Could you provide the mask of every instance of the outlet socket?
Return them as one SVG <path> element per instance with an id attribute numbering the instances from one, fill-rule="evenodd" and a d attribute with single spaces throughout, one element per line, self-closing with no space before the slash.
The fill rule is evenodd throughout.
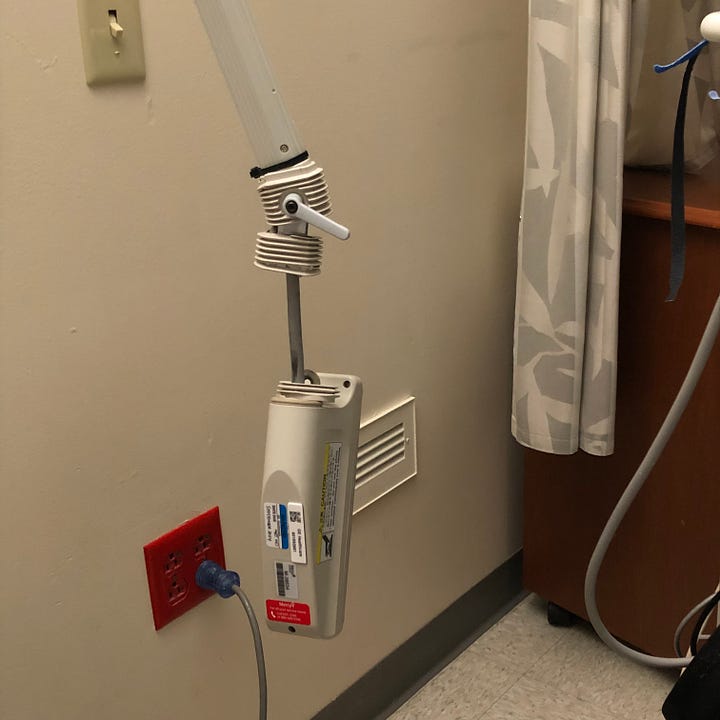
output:
<path id="1" fill-rule="evenodd" d="M 145 545 L 144 552 L 153 617 L 157 631 L 204 600 L 212 596 L 213 592 L 200 589 L 195 582 L 195 572 L 202 561 L 209 559 L 225 567 L 224 549 L 218 507 L 214 507 Z"/>

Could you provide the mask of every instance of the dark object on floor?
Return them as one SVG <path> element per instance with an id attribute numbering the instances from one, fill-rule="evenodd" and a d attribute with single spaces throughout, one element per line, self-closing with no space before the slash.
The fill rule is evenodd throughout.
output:
<path id="1" fill-rule="evenodd" d="M 664 717 L 668 720 L 718 720 L 720 716 L 720 629 L 717 629 L 712 635 L 677 682 L 664 704 L 662 709 Z"/>
<path id="2" fill-rule="evenodd" d="M 569 627 L 573 626 L 578 618 L 576 615 L 569 611 L 550 601 L 547 602 L 547 620 L 550 625 L 561 627 Z"/>
<path id="3" fill-rule="evenodd" d="M 710 615 L 720 603 L 720 592 L 716 592 L 710 600 L 704 607 L 700 613 L 697 620 L 691 635 L 690 646 L 691 654 L 695 657 L 698 653 L 698 643 L 699 637 L 706 622 Z"/>

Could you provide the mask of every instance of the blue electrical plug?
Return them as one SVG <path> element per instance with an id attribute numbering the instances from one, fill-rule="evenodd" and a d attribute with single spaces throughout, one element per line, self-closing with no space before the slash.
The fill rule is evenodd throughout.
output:
<path id="1" fill-rule="evenodd" d="M 237 572 L 226 570 L 218 564 L 209 560 L 205 560 L 199 566 L 196 572 L 195 579 L 197 585 L 204 589 L 212 591 L 224 598 L 231 598 L 235 593 L 232 586 L 240 586 L 240 578 Z"/>

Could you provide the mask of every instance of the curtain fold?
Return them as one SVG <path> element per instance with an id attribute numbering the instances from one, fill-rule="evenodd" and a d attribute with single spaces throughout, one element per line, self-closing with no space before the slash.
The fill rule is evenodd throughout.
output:
<path id="1" fill-rule="evenodd" d="M 624 145 L 629 79 L 631 0 L 530 0 L 527 137 L 516 299 L 512 432 L 522 444 L 548 452 L 568 454 L 580 449 L 603 456 L 613 452 L 616 375 L 617 326 Z"/>

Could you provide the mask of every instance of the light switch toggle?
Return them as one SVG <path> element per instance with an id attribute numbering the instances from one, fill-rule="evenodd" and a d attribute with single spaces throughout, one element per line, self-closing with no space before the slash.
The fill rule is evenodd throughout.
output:
<path id="1" fill-rule="evenodd" d="M 86 80 L 89 86 L 99 86 L 113 83 L 142 82 L 145 77 L 145 63 L 139 0 L 77 0 L 80 32 L 82 41 Z"/>
<path id="2" fill-rule="evenodd" d="M 109 25 L 110 33 L 114 39 L 121 39 L 124 32 L 124 28 L 119 24 L 116 10 L 108 10 L 109 20 Z"/>

